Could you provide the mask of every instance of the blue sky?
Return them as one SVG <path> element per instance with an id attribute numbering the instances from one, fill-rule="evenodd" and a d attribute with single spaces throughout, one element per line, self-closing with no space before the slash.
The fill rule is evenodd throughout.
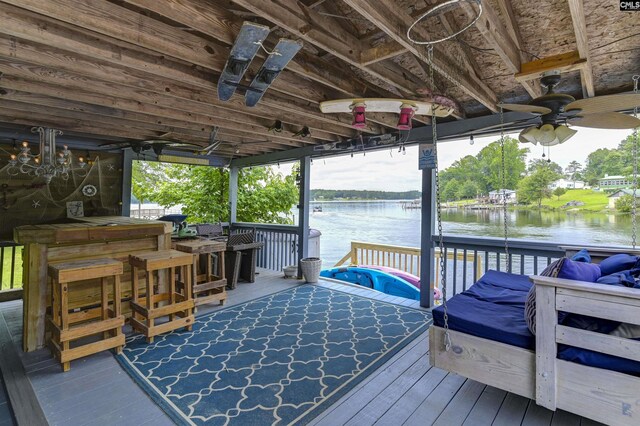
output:
<path id="1" fill-rule="evenodd" d="M 388 150 L 365 153 L 356 153 L 353 158 L 348 154 L 343 156 L 314 160 L 312 165 L 311 184 L 312 189 L 356 189 L 398 191 L 415 190 L 421 187 L 417 156 L 417 146 L 406 148 L 406 154 Z M 580 128 L 578 133 L 566 143 L 551 148 L 550 158 L 564 167 L 572 160 L 576 160 L 584 164 L 588 154 L 599 148 L 614 148 L 632 131 L 628 130 L 601 130 Z M 472 146 L 468 139 L 444 142 L 439 145 L 440 163 L 441 169 L 449 166 L 456 160 L 466 155 L 476 155 L 484 146 L 500 138 L 495 136 L 486 138 L 476 138 Z M 531 149 L 528 159 L 541 158 L 542 147 L 528 144 L 521 144 Z M 282 164 L 280 171 L 287 174 L 291 166 Z"/>

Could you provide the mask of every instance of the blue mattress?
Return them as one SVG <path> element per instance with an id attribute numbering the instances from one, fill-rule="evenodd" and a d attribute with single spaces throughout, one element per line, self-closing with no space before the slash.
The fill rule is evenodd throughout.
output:
<path id="1" fill-rule="evenodd" d="M 449 329 L 483 338 L 531 350 L 535 349 L 535 336 L 531 334 L 524 319 L 524 306 L 531 284 L 527 276 L 512 274 L 490 270 L 467 290 L 448 300 Z M 559 345 L 558 358 L 587 365 L 636 375 L 640 375 L 640 362 L 631 361 L 600 353 L 568 346 Z M 444 327 L 444 313 L 443 306 L 433 309 L 434 324 L 440 327 Z"/>
<path id="2" fill-rule="evenodd" d="M 529 331 L 524 318 L 524 306 L 531 284 L 527 276 L 489 270 L 473 285 L 465 291 L 448 300 L 447 304 L 450 329 L 480 337 L 528 349 L 533 349 L 535 345 L 535 336 Z M 442 327 L 444 323 L 444 314 L 443 307 L 439 306 L 433 310 L 433 318 L 435 325 Z"/>

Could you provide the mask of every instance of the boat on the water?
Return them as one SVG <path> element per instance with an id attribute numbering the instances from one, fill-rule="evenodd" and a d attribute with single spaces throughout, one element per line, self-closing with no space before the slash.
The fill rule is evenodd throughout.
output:
<path id="1" fill-rule="evenodd" d="M 323 211 L 322 206 L 314 206 L 312 211 L 315 212 L 321 212 Z"/>
<path id="2" fill-rule="evenodd" d="M 355 266 L 349 267 L 338 267 L 321 271 L 320 276 L 335 279 L 356 284 L 382 292 L 391 295 L 416 300 L 420 300 L 420 290 L 415 286 L 403 279 L 383 271 Z"/>

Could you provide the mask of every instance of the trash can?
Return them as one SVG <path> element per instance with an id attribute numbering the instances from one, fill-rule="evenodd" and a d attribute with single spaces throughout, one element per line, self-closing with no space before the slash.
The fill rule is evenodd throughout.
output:
<path id="1" fill-rule="evenodd" d="M 308 257 L 320 257 L 320 238 L 322 234 L 319 230 L 311 228 L 309 231 L 308 244 Z"/>
<path id="2" fill-rule="evenodd" d="M 307 258 L 300 259 L 300 267 L 304 278 L 307 283 L 317 283 L 319 279 L 321 268 L 322 262 L 320 258 L 314 257 Z"/>

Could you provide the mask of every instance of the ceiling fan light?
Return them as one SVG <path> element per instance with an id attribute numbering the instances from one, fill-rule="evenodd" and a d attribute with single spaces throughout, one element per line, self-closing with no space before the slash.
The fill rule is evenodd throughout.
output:
<path id="1" fill-rule="evenodd" d="M 549 124 L 545 124 L 540 127 L 537 137 L 538 142 L 544 145 L 551 143 L 556 137 L 553 125 Z"/>
<path id="2" fill-rule="evenodd" d="M 572 129 L 565 125 L 560 125 L 556 127 L 555 132 L 559 144 L 563 143 L 569 139 L 577 133 L 577 130 Z"/>
<path id="3" fill-rule="evenodd" d="M 535 126 L 534 126 L 527 128 L 522 131 L 519 136 L 519 140 L 522 142 L 527 142 L 536 145 L 538 141 L 537 137 L 539 133 L 539 129 Z"/>

